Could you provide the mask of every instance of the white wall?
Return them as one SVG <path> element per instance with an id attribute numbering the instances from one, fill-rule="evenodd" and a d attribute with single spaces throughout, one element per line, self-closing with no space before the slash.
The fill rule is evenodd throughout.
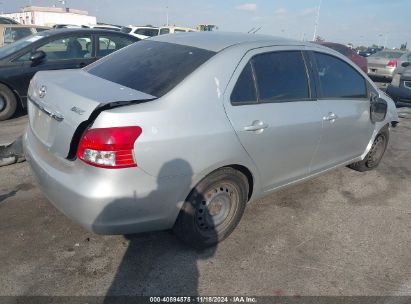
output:
<path id="1" fill-rule="evenodd" d="M 97 23 L 96 17 L 92 16 L 70 13 L 48 12 L 35 11 L 33 12 L 27 12 L 4 14 L 0 16 L 11 18 L 23 24 L 33 24 L 41 26 L 52 26 L 55 24 L 60 24 L 83 25 L 93 25 Z"/>

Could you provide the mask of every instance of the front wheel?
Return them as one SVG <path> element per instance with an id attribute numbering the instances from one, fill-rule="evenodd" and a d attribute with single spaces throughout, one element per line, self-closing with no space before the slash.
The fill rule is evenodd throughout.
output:
<path id="1" fill-rule="evenodd" d="M 370 150 L 366 156 L 362 161 L 351 164 L 349 167 L 354 170 L 361 172 L 372 170 L 378 166 L 385 152 L 388 145 L 389 137 L 389 132 L 388 127 L 384 127 L 379 133 L 376 137 Z"/>
<path id="2" fill-rule="evenodd" d="M 8 119 L 13 116 L 16 111 L 17 107 L 17 101 L 15 96 L 13 92 L 6 86 L 2 84 L 0 84 L 0 121 L 3 121 Z"/>
<path id="3" fill-rule="evenodd" d="M 188 197 L 181 210 L 174 227 L 174 231 L 178 238 L 190 246 L 198 248 L 204 248 L 212 246 L 229 236 L 238 224 L 243 214 L 247 200 L 249 188 L 246 176 L 242 173 L 231 168 L 222 168 L 212 173 L 200 182 L 192 191 Z"/>

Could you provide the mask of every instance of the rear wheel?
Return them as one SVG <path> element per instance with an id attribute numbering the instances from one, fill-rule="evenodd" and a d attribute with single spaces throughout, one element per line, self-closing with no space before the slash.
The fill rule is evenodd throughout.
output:
<path id="1" fill-rule="evenodd" d="M 349 167 L 357 171 L 363 172 L 371 170 L 378 166 L 385 152 L 388 145 L 389 137 L 389 132 L 388 127 L 384 127 L 376 137 L 370 150 L 366 156 L 362 161 L 351 164 Z"/>
<path id="2" fill-rule="evenodd" d="M 174 232 L 182 241 L 191 246 L 198 248 L 203 248 L 215 245 L 230 235 L 238 224 L 243 214 L 247 200 L 249 188 L 246 176 L 240 172 L 231 168 L 222 168 L 212 173 L 200 182 L 191 192 L 183 206 L 174 227 Z"/>
<path id="3" fill-rule="evenodd" d="M 13 116 L 16 111 L 17 107 L 17 101 L 15 96 L 11 90 L 6 86 L 2 84 L 0 84 L 0 121 L 3 121 L 8 119 Z"/>

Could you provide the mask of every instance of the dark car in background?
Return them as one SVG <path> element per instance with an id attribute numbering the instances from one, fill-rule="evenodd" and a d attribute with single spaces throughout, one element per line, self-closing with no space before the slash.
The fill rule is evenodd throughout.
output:
<path id="1" fill-rule="evenodd" d="M 366 73 L 367 73 L 368 69 L 367 60 L 363 57 L 358 55 L 353 49 L 346 46 L 342 44 L 330 42 L 316 42 L 319 44 L 330 48 L 344 55 L 350 59 Z"/>
<path id="2" fill-rule="evenodd" d="M 394 101 L 397 106 L 411 106 L 411 67 L 410 62 L 405 62 L 407 63 L 403 63 L 402 69 L 398 69 L 397 73 L 394 74 L 391 84 L 387 87 L 387 93 Z"/>
<path id="3" fill-rule="evenodd" d="M 26 98 L 30 80 L 36 72 L 40 71 L 49 70 L 72 69 L 81 68 L 113 52 L 138 41 L 138 38 L 122 33 L 109 30 L 91 29 L 56 29 L 58 30 L 45 31 L 19 40 L 0 49 L 0 121 L 10 118 L 16 110 L 19 103 L 25 109 L 27 101 Z"/>
<path id="4" fill-rule="evenodd" d="M 361 50 L 358 54 L 363 57 L 368 57 L 374 54 L 383 50 L 383 48 L 377 47 L 374 47 L 370 48 L 365 49 L 367 50 L 362 51 Z"/>

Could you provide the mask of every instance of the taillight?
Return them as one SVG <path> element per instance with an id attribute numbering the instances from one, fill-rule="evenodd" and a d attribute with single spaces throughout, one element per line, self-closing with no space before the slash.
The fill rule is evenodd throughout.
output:
<path id="1" fill-rule="evenodd" d="M 77 153 L 77 157 L 83 161 L 93 166 L 105 168 L 121 168 L 136 167 L 137 165 L 134 159 L 133 154 L 134 143 L 142 132 L 142 128 L 133 126 L 131 127 L 99 128 L 91 129 L 87 130 L 83 135 L 80 141 Z"/>
<path id="2" fill-rule="evenodd" d="M 397 60 L 390 60 L 387 65 L 388 67 L 392 67 L 396 68 L 398 63 Z"/>

